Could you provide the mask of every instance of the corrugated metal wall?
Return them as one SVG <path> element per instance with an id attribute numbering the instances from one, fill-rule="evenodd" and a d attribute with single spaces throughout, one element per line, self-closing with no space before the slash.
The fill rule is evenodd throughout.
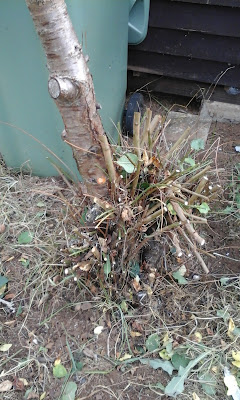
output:
<path id="1" fill-rule="evenodd" d="M 188 82 L 199 82 L 205 84 L 215 84 L 236 87 L 240 87 L 240 0 L 151 0 L 149 26 L 147 37 L 140 45 L 129 47 L 129 70 L 145 72 L 165 77 L 184 80 Z"/>

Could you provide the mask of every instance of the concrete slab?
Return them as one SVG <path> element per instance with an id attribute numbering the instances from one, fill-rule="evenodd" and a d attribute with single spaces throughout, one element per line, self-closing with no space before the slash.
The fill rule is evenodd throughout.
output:
<path id="1" fill-rule="evenodd" d="M 202 138 L 206 142 L 210 128 L 212 120 L 211 119 L 205 120 L 201 120 L 199 115 L 193 115 L 195 114 L 176 112 L 169 112 L 166 122 L 170 121 L 167 126 L 165 130 L 165 135 L 166 141 L 168 146 L 171 147 L 186 130 L 188 128 L 190 128 L 189 140 L 197 139 Z"/>
<path id="2" fill-rule="evenodd" d="M 226 123 L 240 123 L 240 105 L 233 104 L 214 101 L 208 100 L 204 100 L 202 104 L 202 106 L 200 114 L 200 119 L 205 120 L 209 120 Z"/>

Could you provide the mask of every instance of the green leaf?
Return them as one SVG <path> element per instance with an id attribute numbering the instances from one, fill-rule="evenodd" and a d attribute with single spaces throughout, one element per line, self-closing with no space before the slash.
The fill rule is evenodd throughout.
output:
<path id="1" fill-rule="evenodd" d="M 120 157 L 116 163 L 120 166 L 128 173 L 132 173 L 136 170 L 136 166 L 138 162 L 138 156 L 132 153 L 127 153 L 127 154 Z"/>
<path id="2" fill-rule="evenodd" d="M 7 284 L 8 282 L 8 278 L 7 278 L 4 276 L 0 275 L 0 288 Z"/>
<path id="3" fill-rule="evenodd" d="M 188 281 L 184 278 L 183 274 L 184 276 L 184 270 L 182 268 L 183 266 L 176 271 L 172 273 L 173 278 L 176 280 L 177 280 L 178 284 L 183 285 L 188 284 Z"/>
<path id="4" fill-rule="evenodd" d="M 12 344 L 4 344 L 0 346 L 0 351 L 3 352 L 7 352 L 12 346 Z"/>
<path id="5" fill-rule="evenodd" d="M 179 394 L 181 394 L 184 390 L 184 378 L 180 377 L 182 376 L 178 376 L 171 379 L 171 380 L 165 388 L 165 394 L 166 394 L 171 397 L 175 397 Z"/>
<path id="6" fill-rule="evenodd" d="M 80 219 L 79 221 L 82 226 L 84 226 L 86 222 L 86 217 L 88 210 L 88 209 L 86 206 L 85 208 L 81 216 L 80 215 Z"/>
<path id="7" fill-rule="evenodd" d="M 46 207 L 46 204 L 43 202 L 41 201 L 37 203 L 37 207 L 41 208 Z"/>
<path id="8" fill-rule="evenodd" d="M 145 365 L 147 365 L 153 368 L 153 369 L 157 369 L 160 368 L 166 372 L 170 375 L 172 375 L 173 369 L 174 369 L 170 361 L 164 361 L 160 359 L 140 359 L 140 362 Z"/>
<path id="9" fill-rule="evenodd" d="M 29 394 L 33 391 L 33 387 L 32 387 L 28 389 L 27 389 L 24 396 L 24 399 L 28 399 Z"/>
<path id="10" fill-rule="evenodd" d="M 165 360 L 169 360 L 171 359 L 171 355 L 170 357 L 169 353 L 166 348 L 164 349 L 162 349 L 159 353 L 159 357 L 160 355 L 161 359 Z"/>
<path id="11" fill-rule="evenodd" d="M 68 374 L 66 368 L 61 364 L 57 364 L 57 365 L 53 367 L 53 373 L 54 377 L 58 378 L 62 378 L 66 376 Z"/>
<path id="12" fill-rule="evenodd" d="M 230 315 L 225 309 L 221 310 L 217 310 L 217 317 L 219 317 L 223 319 L 226 324 L 227 324 L 227 323 L 231 316 Z"/>
<path id="13" fill-rule="evenodd" d="M 155 333 L 151 335 L 147 338 L 146 343 L 147 350 L 151 352 L 156 350 L 159 349 L 160 345 L 160 339 L 159 335 Z"/>
<path id="14" fill-rule="evenodd" d="M 76 369 L 77 371 L 81 371 L 83 368 L 84 364 L 83 363 L 79 361 L 75 361 Z"/>
<path id="15" fill-rule="evenodd" d="M 197 206 L 195 206 L 201 214 L 207 214 L 210 210 L 210 208 L 206 202 L 203 202 L 201 205 Z"/>
<path id="16" fill-rule="evenodd" d="M 73 400 L 75 399 L 75 395 L 77 390 L 77 384 L 75 382 L 71 381 L 69 381 L 66 385 L 62 396 L 61 399 L 62 400 Z"/>
<path id="17" fill-rule="evenodd" d="M 111 265 L 109 255 L 107 255 L 107 260 L 104 265 L 103 270 L 104 268 L 104 273 L 107 279 L 111 271 Z"/>
<path id="18" fill-rule="evenodd" d="M 172 215 L 176 215 L 176 213 L 171 203 L 168 203 L 167 206 L 168 210 Z"/>
<path id="19" fill-rule="evenodd" d="M 220 278 L 221 287 L 222 286 L 224 286 L 228 284 L 231 279 L 227 277 L 224 277 Z"/>
<path id="20" fill-rule="evenodd" d="M 34 236 L 33 232 L 27 231 L 25 231 L 21 233 L 18 237 L 18 243 L 21 244 L 28 244 L 32 241 Z"/>
<path id="21" fill-rule="evenodd" d="M 240 334 L 240 328 L 236 327 L 235 327 L 232 333 L 236 336 L 239 336 Z"/>
<path id="22" fill-rule="evenodd" d="M 120 305 L 121 309 L 124 313 L 127 313 L 128 311 L 128 305 L 126 301 L 124 300 L 123 299 Z"/>
<path id="23" fill-rule="evenodd" d="M 38 212 L 36 215 L 37 218 L 39 218 L 45 215 L 45 211 L 41 212 Z"/>
<path id="24" fill-rule="evenodd" d="M 168 343 L 166 343 L 166 350 L 168 353 L 168 354 L 172 353 L 172 349 L 173 345 L 171 341 Z"/>
<path id="25" fill-rule="evenodd" d="M 195 166 L 196 164 L 195 165 L 195 160 L 190 157 L 188 157 L 184 159 L 184 162 L 190 165 L 191 166 Z"/>
<path id="26" fill-rule="evenodd" d="M 20 261 L 23 267 L 28 267 L 30 263 L 30 260 L 22 258 L 18 261 Z"/>
<path id="27" fill-rule="evenodd" d="M 196 365 L 204 358 L 210 353 L 208 352 L 201 354 L 200 356 L 193 360 L 189 362 L 189 364 L 184 368 L 180 366 L 178 372 L 178 376 L 171 379 L 171 380 L 168 384 L 165 389 L 165 394 L 171 397 L 175 397 L 179 394 L 181 394 L 184 390 L 184 384 L 192 368 Z"/>
<path id="28" fill-rule="evenodd" d="M 191 149 L 198 151 L 202 149 L 204 149 L 205 145 L 203 139 L 195 139 L 191 141 Z"/>
<path id="29" fill-rule="evenodd" d="M 224 213 L 222 214 L 230 214 L 234 212 L 234 210 L 235 212 L 234 207 L 230 206 L 228 206 L 220 212 Z"/>
<path id="30" fill-rule="evenodd" d="M 216 381 L 214 375 L 209 373 L 208 373 L 201 375 L 199 378 L 199 380 L 201 384 L 202 388 L 206 394 L 211 395 L 215 395 L 216 393 Z"/>
<path id="31" fill-rule="evenodd" d="M 175 369 L 179 370 L 180 366 L 184 368 L 188 365 L 191 360 L 183 355 L 181 355 L 177 353 L 176 353 L 172 355 L 171 361 Z"/>
<path id="32" fill-rule="evenodd" d="M 158 382 L 158 383 L 148 385 L 152 388 L 155 389 L 159 389 L 163 391 L 164 393 L 165 387 L 160 383 L 162 382 Z"/>
<path id="33" fill-rule="evenodd" d="M 138 275 L 139 277 L 140 273 L 140 266 L 138 262 L 132 262 L 130 266 L 130 268 L 129 273 L 132 278 L 134 278 Z"/>
<path id="34" fill-rule="evenodd" d="M 20 303 L 19 305 L 16 313 L 16 317 L 19 317 L 17 316 L 21 315 L 22 311 L 23 313 L 23 309 Z"/>

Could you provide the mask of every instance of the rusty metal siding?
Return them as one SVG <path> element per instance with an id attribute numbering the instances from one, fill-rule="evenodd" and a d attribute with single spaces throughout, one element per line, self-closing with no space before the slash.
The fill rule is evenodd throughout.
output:
<path id="1" fill-rule="evenodd" d="M 129 48 L 129 70 L 141 71 L 166 77 L 213 84 L 240 87 L 240 0 L 151 0 L 149 27 L 147 37 L 140 45 Z"/>

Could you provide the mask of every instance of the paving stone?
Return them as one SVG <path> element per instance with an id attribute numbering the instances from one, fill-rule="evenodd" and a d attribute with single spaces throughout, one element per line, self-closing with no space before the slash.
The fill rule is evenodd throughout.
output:
<path id="1" fill-rule="evenodd" d="M 226 123 L 240 123 L 240 105 L 220 102 L 214 101 L 207 100 L 203 101 L 201 110 L 200 115 L 200 119 L 205 120 L 209 120 Z"/>
<path id="2" fill-rule="evenodd" d="M 188 113 L 174 112 L 173 111 L 168 113 L 167 121 L 166 122 L 170 121 L 167 126 L 165 130 L 165 136 L 168 146 L 171 147 L 186 130 L 186 129 L 190 128 L 190 134 L 188 140 L 190 140 L 202 138 L 206 143 L 212 120 L 209 118 L 205 120 L 200 119 L 199 115 L 196 115 Z"/>

